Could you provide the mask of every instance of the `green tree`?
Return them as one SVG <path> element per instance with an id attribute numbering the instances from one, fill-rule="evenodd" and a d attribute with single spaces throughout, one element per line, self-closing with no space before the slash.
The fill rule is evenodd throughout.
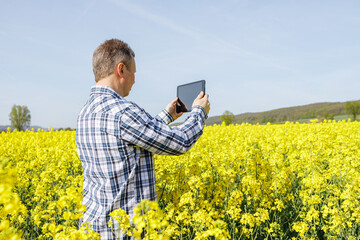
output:
<path id="1" fill-rule="evenodd" d="M 229 125 L 229 124 L 233 123 L 233 122 L 235 118 L 233 113 L 229 111 L 225 111 L 220 117 L 221 122 L 225 123 L 225 125 Z"/>
<path id="2" fill-rule="evenodd" d="M 334 118 L 334 114 L 332 113 L 324 112 L 323 114 L 323 118 L 327 120 L 333 120 Z"/>
<path id="3" fill-rule="evenodd" d="M 26 128 L 30 126 L 31 118 L 30 112 L 27 106 L 13 105 L 11 112 L 9 115 L 9 119 L 11 123 L 12 128 L 16 129 L 20 131 L 24 131 Z"/>
<path id="4" fill-rule="evenodd" d="M 345 103 L 345 109 L 347 113 L 352 115 L 353 116 L 353 120 L 355 121 L 357 116 L 360 112 L 360 103 L 358 102 L 352 101 L 350 101 Z"/>

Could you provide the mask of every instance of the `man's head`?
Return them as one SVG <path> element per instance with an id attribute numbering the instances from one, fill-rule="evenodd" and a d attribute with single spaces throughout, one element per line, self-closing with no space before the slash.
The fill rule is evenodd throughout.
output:
<path id="1" fill-rule="evenodd" d="M 116 39 L 112 39 L 106 41 L 102 44 L 94 51 L 93 58 L 93 70 L 95 77 L 95 81 L 97 82 L 101 79 L 113 74 L 118 64 L 119 63 L 123 63 L 127 69 L 130 69 L 134 66 L 131 66 L 134 61 L 135 54 L 132 49 L 128 45 L 128 44 L 120 40 Z"/>

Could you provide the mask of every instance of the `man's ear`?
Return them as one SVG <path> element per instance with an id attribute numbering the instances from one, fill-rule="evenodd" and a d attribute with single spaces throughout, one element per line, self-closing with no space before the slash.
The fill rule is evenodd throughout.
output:
<path id="1" fill-rule="evenodd" d="M 118 75 L 120 77 L 122 77 L 124 72 L 125 66 L 122 62 L 121 62 L 117 64 L 115 68 L 115 72 L 117 76 Z"/>

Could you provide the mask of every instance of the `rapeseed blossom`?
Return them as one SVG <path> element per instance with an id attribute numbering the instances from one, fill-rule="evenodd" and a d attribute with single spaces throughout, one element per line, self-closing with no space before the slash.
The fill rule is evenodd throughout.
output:
<path id="1" fill-rule="evenodd" d="M 111 215 L 110 226 L 135 238 L 160 239 L 357 239 L 360 233 L 360 123 L 347 121 L 325 121 L 321 123 L 316 120 L 309 124 L 294 123 L 259 125 L 244 124 L 227 126 L 223 125 L 205 126 L 203 135 L 189 152 L 180 156 L 155 156 L 158 202 L 150 202 L 145 200 L 139 204 L 132 219 L 121 209 L 115 210 Z M 82 203 L 82 172 L 81 163 L 76 152 L 75 131 L 54 131 L 0 132 L 0 239 L 95 239 L 99 237 L 86 224 L 78 229 L 78 221 L 85 209 Z"/>
<path id="2" fill-rule="evenodd" d="M 0 215 L 0 222 L 10 220 L 10 227 L 21 231 L 21 237 L 25 239 L 96 239 L 98 235 L 85 226 L 78 228 L 78 221 L 85 209 L 82 203 L 82 177 L 81 164 L 76 153 L 75 132 L 68 132 L 64 131 L 56 132 L 51 130 L 49 131 L 41 130 L 37 132 L 32 131 L 20 132 L 4 132 L 0 133 L 0 158 L 8 159 L 7 166 L 7 171 L 3 171 L 1 175 L 1 184 L 3 184 L 3 179 L 8 179 L 16 170 L 17 181 L 13 181 L 14 184 L 11 190 L 11 194 L 1 192 L 1 199 L 5 199 L 13 196 L 19 196 L 19 201 L 17 214 L 5 214 Z M 8 208 L 9 203 L 0 203 L 0 211 Z M 3 239 L 10 239 L 9 235 Z"/>

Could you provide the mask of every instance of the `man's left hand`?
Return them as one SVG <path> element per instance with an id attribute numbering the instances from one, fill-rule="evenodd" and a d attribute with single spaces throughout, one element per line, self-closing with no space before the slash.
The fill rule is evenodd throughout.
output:
<path id="1" fill-rule="evenodd" d="M 177 113 L 176 110 L 176 106 L 178 98 L 175 98 L 174 100 L 169 103 L 166 107 L 166 110 L 170 113 L 174 120 L 175 120 L 181 116 L 182 116 L 183 112 Z"/>

